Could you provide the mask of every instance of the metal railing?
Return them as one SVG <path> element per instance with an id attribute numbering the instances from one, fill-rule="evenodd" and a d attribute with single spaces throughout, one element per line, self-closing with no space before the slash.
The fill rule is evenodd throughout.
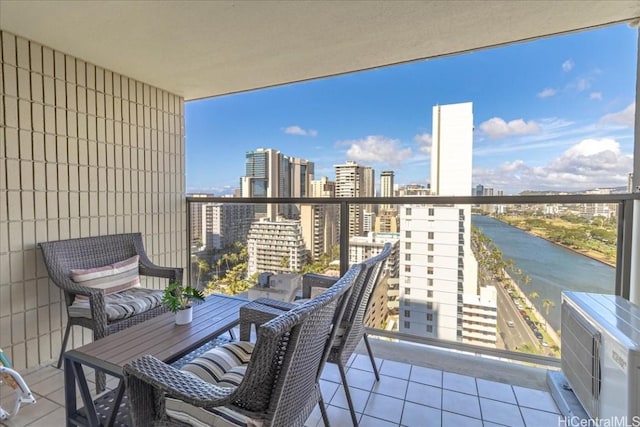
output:
<path id="1" fill-rule="evenodd" d="M 295 204 L 336 205 L 340 207 L 339 245 L 340 249 L 340 274 L 344 274 L 349 266 L 349 206 L 354 205 L 492 205 L 533 205 L 556 204 L 617 204 L 617 260 L 615 268 L 615 294 L 629 299 L 630 291 L 630 278 L 632 265 L 633 201 L 640 200 L 640 193 L 625 194 L 593 195 L 575 194 L 565 195 L 477 196 L 464 197 L 430 196 L 331 198 L 241 198 L 219 197 L 187 197 L 187 247 L 191 248 L 191 203 L 258 204 L 288 205 Z M 559 359 L 550 357 L 484 347 L 453 341 L 420 337 L 404 333 L 370 329 L 369 334 L 452 349 L 460 351 L 551 366 L 559 366 Z"/>

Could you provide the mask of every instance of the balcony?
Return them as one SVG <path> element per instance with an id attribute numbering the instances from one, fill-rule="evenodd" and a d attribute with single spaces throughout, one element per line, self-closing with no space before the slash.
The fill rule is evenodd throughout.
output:
<path id="1" fill-rule="evenodd" d="M 37 395 L 39 404 L 25 408 L 9 425 L 63 425 L 62 374 L 49 366 L 59 350 L 66 319 L 60 292 L 50 283 L 36 244 L 42 241 L 139 231 L 152 258 L 159 264 L 189 266 L 192 240 L 188 238 L 192 201 L 185 200 L 185 101 L 484 48 L 637 19 L 640 15 L 638 2 L 596 2 L 580 10 L 566 2 L 470 2 L 462 9 L 436 2 L 415 2 L 397 10 L 383 2 L 318 2 L 312 6 L 284 2 L 264 7 L 257 3 L 193 2 L 187 7 L 169 2 L 152 5 L 89 2 L 85 4 L 10 2 L 2 0 L 0 18 L 0 56 L 2 60 L 0 126 L 0 344 Z M 549 425 L 529 417 L 552 414 L 556 409 L 544 403 L 549 397 L 519 388 L 545 390 L 544 371 L 558 368 L 557 355 L 543 356 L 514 351 L 515 342 L 505 342 L 511 349 L 488 349 L 438 337 L 419 337 L 384 329 L 373 329 L 376 351 L 389 389 L 406 382 L 400 413 L 389 410 L 393 425 L 406 425 L 404 414 L 433 414 L 434 424 L 475 425 L 482 419 L 502 425 L 504 418 L 489 419 L 487 414 L 510 415 L 516 403 L 523 424 Z M 317 203 L 352 204 L 428 204 L 613 203 L 619 207 L 614 280 L 607 282 L 607 291 L 631 298 L 640 292 L 630 284 L 637 273 L 638 222 L 631 219 L 639 210 L 640 147 L 636 137 L 634 195 L 606 197 L 423 199 L 321 200 Z M 365 423 L 384 425 L 388 391 L 366 385 L 371 378 L 359 357 L 351 365 Z M 532 317 L 547 311 L 530 293 L 502 287 L 497 294 L 524 332 L 530 327 L 519 312 Z M 340 394 L 329 398 L 337 388 L 333 372 L 327 372 L 323 384 L 337 426 L 345 416 Z M 480 413 L 460 412 L 444 400 L 455 391 L 479 405 Z M 488 396 L 494 408 L 483 407 L 485 380 L 506 384 L 505 395 Z M 396 280 L 387 305 L 398 309 L 407 295 L 405 282 Z M 408 388 L 423 390 L 429 385 L 441 400 L 413 402 Z M 338 269 L 346 270 L 348 262 L 348 232 L 341 231 Z M 91 333 L 75 327 L 70 346 L 78 347 L 92 341 Z M 301 38 L 298 31 L 281 31 L 293 21 L 310 33 Z M 456 315 L 466 302 L 453 297 L 449 303 Z M 445 300 L 439 297 L 419 309 L 432 310 Z M 468 273 L 453 278 L 457 290 Z M 460 245 L 470 245 L 468 238 L 453 238 Z M 462 323 L 446 332 L 464 331 Z M 519 362 L 534 364 L 542 368 L 522 367 Z M 455 218 L 469 222 L 467 214 Z M 498 329 L 507 328 L 498 318 Z M 542 405 L 531 404 L 531 395 Z M 543 324 L 550 335 L 555 329 Z"/>

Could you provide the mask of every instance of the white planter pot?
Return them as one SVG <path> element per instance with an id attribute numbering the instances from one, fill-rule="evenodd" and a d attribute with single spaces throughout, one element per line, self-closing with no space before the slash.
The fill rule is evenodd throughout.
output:
<path id="1" fill-rule="evenodd" d="M 189 307 L 183 310 L 179 310 L 176 314 L 175 321 L 177 325 L 183 325 L 191 323 L 192 319 L 192 307 Z"/>

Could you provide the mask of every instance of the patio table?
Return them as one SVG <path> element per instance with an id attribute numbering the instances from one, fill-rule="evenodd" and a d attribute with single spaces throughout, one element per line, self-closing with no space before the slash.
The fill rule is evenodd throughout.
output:
<path id="1" fill-rule="evenodd" d="M 149 353 L 168 364 L 177 360 L 209 342 L 239 324 L 239 308 L 249 302 L 245 299 L 220 295 L 211 295 L 201 304 L 195 305 L 192 324 L 176 326 L 174 313 L 167 313 L 113 334 L 76 349 L 67 351 L 64 356 L 65 402 L 67 426 L 129 425 L 128 411 L 119 409 L 125 407 L 123 366 L 127 363 Z M 119 379 L 117 389 L 106 392 L 94 400 L 90 393 L 83 366 L 100 370 Z M 78 410 L 76 402 L 76 385 L 78 386 L 84 407 Z"/>

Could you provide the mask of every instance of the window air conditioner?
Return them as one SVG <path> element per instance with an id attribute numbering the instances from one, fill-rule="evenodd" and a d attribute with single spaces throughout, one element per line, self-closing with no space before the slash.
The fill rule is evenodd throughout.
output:
<path id="1" fill-rule="evenodd" d="M 572 292 L 562 293 L 561 333 L 562 347 L 561 366 L 567 381 L 588 415 L 595 420 L 626 419 L 629 423 L 640 418 L 640 307 L 619 296 L 599 294 Z"/>

